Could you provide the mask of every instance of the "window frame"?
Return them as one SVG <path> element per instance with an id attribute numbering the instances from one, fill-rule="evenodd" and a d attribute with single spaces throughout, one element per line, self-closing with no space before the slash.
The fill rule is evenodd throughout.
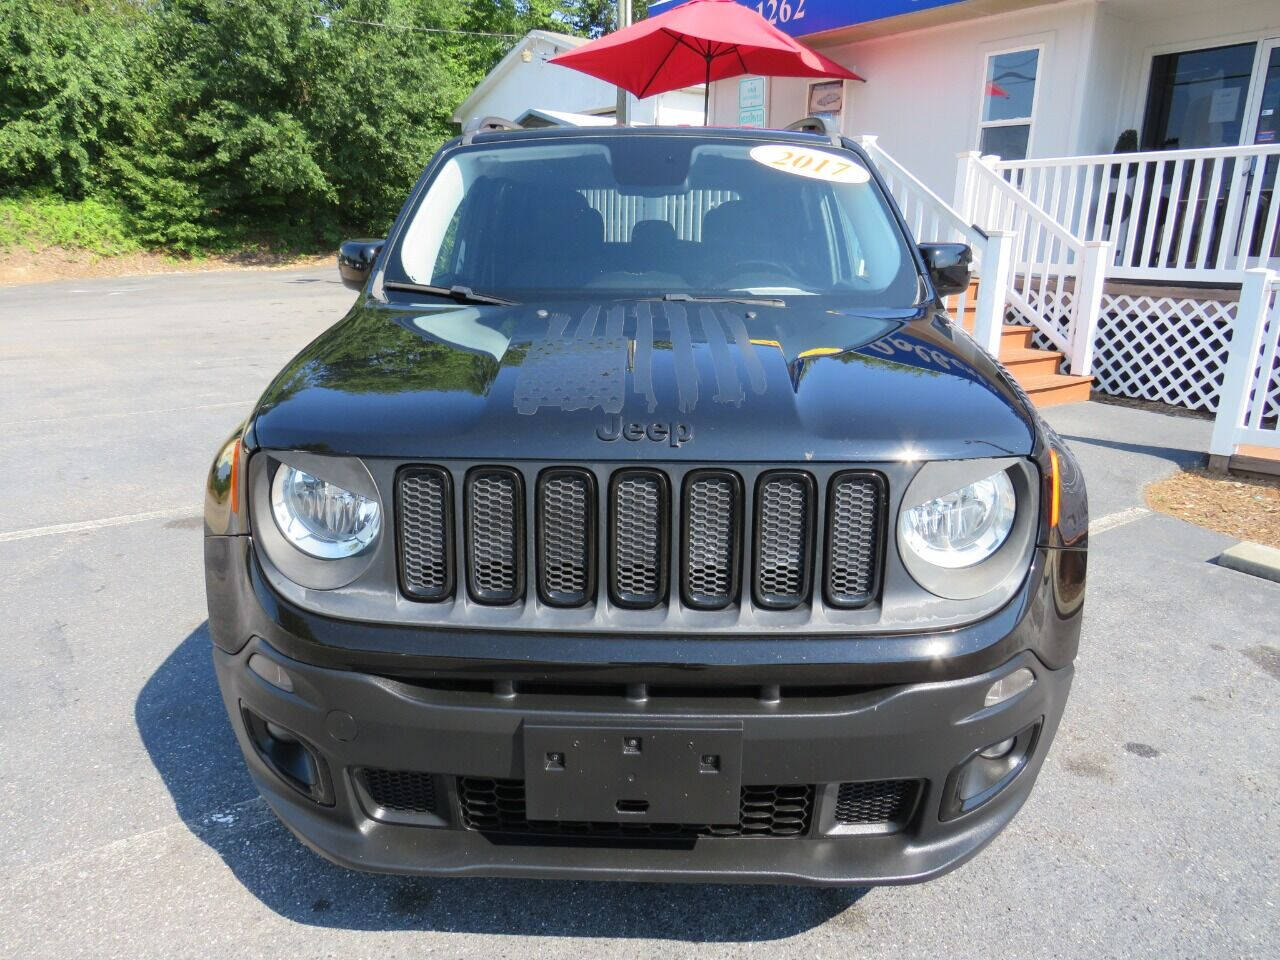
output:
<path id="1" fill-rule="evenodd" d="M 1043 42 L 1033 43 L 1022 43 L 991 49 L 985 52 L 979 77 L 977 122 L 974 149 L 981 152 L 984 131 L 990 128 L 1026 126 L 1028 130 L 1026 156 L 1022 160 L 1032 157 L 1041 86 L 1041 78 L 1046 58 L 1047 44 Z M 1036 73 L 1029 116 L 1002 120 L 984 120 L 987 79 L 992 59 L 1006 54 L 1029 52 L 1037 52 Z"/>

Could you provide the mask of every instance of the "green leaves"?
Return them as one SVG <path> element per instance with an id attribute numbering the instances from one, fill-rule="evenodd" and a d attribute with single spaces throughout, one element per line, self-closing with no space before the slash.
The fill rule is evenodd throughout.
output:
<path id="1" fill-rule="evenodd" d="M 606 5 L 564 0 L 110 0 L 0 0 L 0 193 L 51 191 L 66 198 L 103 197 L 124 216 L 125 232 L 144 244 L 191 251 L 267 241 L 297 246 L 331 244 L 344 234 L 380 235 L 386 230 L 416 177 L 437 147 L 456 132 L 450 113 L 515 41 L 484 34 L 521 34 L 534 27 L 587 32 L 599 29 Z"/>

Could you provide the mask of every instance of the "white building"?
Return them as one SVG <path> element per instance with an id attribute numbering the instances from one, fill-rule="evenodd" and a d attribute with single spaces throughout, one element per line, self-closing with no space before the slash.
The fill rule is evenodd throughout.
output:
<path id="1" fill-rule="evenodd" d="M 552 57 L 588 42 L 583 38 L 542 30 L 531 31 L 492 69 L 453 114 L 452 119 L 461 125 L 491 115 L 529 126 L 611 124 L 616 112 L 616 87 L 584 74 L 549 62 Z M 703 92 L 701 86 L 639 100 L 630 96 L 630 121 L 641 124 L 682 125 L 703 124 Z"/>
<path id="2" fill-rule="evenodd" d="M 1245 312 L 1280 315 L 1279 280 L 1256 287 L 1265 303 L 1236 307 L 1248 269 L 1280 269 L 1280 0 L 736 0 L 866 79 L 831 85 L 799 78 L 733 78 L 712 84 L 711 113 L 715 125 L 780 127 L 820 110 L 847 136 L 863 138 L 919 239 L 964 240 L 975 247 L 985 291 L 966 299 L 986 316 L 982 332 L 993 353 L 1001 348 L 1000 318 L 1029 331 L 1034 345 L 1062 353 L 1069 372 L 1093 377 L 1095 390 L 1212 410 L 1219 404 L 1234 325 Z M 1279 318 L 1264 337 L 1255 387 L 1244 386 L 1256 422 L 1274 433 L 1280 406 Z M 651 3 L 650 16 L 667 11 L 681 0 Z"/>

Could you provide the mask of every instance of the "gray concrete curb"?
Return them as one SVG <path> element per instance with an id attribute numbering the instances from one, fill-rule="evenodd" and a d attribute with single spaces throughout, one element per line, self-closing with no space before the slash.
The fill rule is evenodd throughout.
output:
<path id="1" fill-rule="evenodd" d="M 1219 565 L 1264 579 L 1280 582 L 1280 549 L 1251 542 L 1241 542 L 1223 552 L 1217 559 Z"/>

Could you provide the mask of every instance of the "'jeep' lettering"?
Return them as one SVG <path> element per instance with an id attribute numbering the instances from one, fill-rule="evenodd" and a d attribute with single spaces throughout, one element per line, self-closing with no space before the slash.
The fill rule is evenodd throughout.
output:
<path id="1" fill-rule="evenodd" d="M 602 441 L 611 442 L 620 439 L 635 442 L 646 440 L 657 443 L 666 442 L 671 448 L 677 448 L 693 439 L 693 429 L 691 425 L 679 422 L 665 423 L 658 422 L 646 424 L 637 422 L 623 422 L 620 415 L 610 415 L 605 421 L 596 427 L 596 437 Z"/>

